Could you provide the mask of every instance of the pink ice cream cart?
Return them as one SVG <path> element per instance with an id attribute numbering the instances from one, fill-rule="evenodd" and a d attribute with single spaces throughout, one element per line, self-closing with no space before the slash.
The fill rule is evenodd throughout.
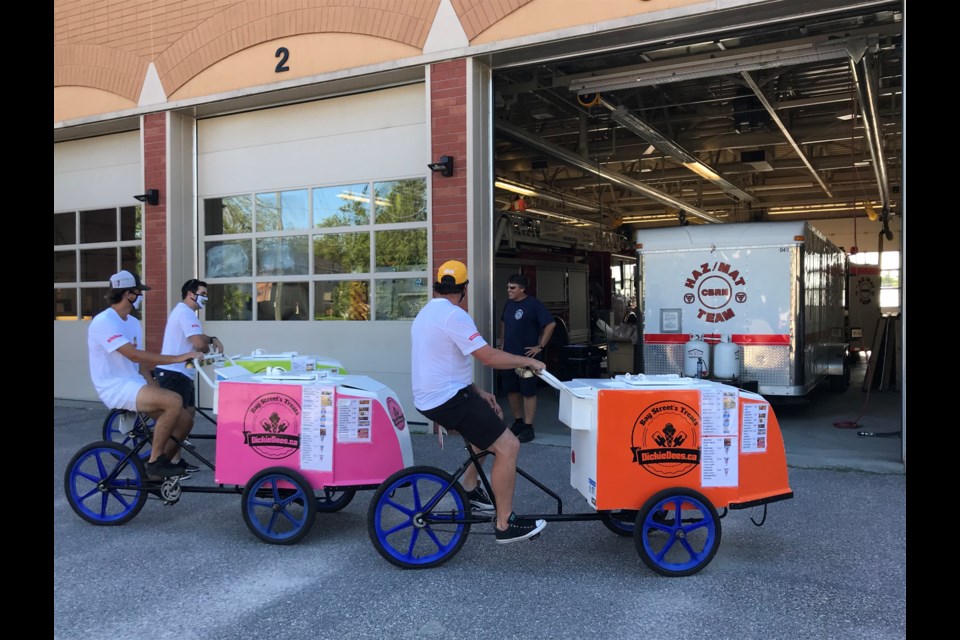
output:
<path id="1" fill-rule="evenodd" d="M 204 457 L 190 442 L 182 443 L 182 450 L 212 470 L 215 486 L 198 486 L 193 482 L 182 485 L 179 477 L 151 480 L 144 469 L 152 437 L 152 421 L 139 414 L 125 444 L 105 440 L 87 445 L 74 456 L 65 473 L 66 493 L 72 508 L 80 517 L 95 525 L 119 525 L 131 520 L 143 507 L 148 496 L 160 497 L 166 504 L 176 504 L 183 493 L 242 493 L 242 517 L 252 533 L 267 544 L 293 544 L 309 533 L 318 512 L 333 512 L 345 508 L 359 490 L 376 489 L 390 474 L 413 465 L 413 452 L 405 417 L 397 395 L 383 383 L 362 375 L 339 375 L 334 371 L 278 371 L 256 375 L 237 365 L 215 367 L 215 380 L 198 367 L 205 382 L 214 388 L 216 419 L 216 464 Z"/>

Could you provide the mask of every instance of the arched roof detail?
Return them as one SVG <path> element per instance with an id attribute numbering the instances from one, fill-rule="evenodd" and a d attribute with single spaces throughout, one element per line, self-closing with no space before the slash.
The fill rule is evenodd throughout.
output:
<path id="1" fill-rule="evenodd" d="M 170 95 L 199 73 L 233 54 L 255 45 L 289 36 L 317 33 L 340 33 L 366 35 L 390 40 L 422 49 L 441 0 L 368 0 L 359 7 L 354 3 L 348 6 L 341 0 L 304 0 L 294 3 L 277 0 L 246 0 L 217 13 L 184 34 L 155 58 L 155 66 L 166 93 Z"/>
<path id="2" fill-rule="evenodd" d="M 133 54 L 118 49 L 92 44 L 67 44 L 54 47 L 54 87 L 77 86 L 100 89 L 137 102 L 148 67 L 148 62 Z"/>
<path id="3" fill-rule="evenodd" d="M 471 40 L 500 20 L 534 0 L 451 0 L 451 5 L 459 18 L 467 38 Z"/>

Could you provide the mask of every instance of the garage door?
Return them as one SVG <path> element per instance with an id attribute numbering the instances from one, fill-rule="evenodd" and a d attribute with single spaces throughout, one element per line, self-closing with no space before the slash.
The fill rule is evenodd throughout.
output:
<path id="1" fill-rule="evenodd" d="M 199 254 L 201 275 L 208 283 L 211 296 L 206 313 L 207 333 L 232 335 L 227 351 L 234 353 L 293 351 L 338 359 L 350 372 L 368 375 L 396 390 L 408 413 L 413 411 L 410 380 L 410 322 L 429 297 L 428 257 L 429 235 L 427 179 L 429 155 L 425 89 L 422 83 L 378 91 L 203 120 L 198 123 Z"/>

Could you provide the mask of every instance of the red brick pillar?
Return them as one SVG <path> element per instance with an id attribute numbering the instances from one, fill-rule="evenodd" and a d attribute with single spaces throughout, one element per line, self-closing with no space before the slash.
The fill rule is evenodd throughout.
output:
<path id="1" fill-rule="evenodd" d="M 157 352 L 161 349 L 167 314 L 167 192 L 167 144 L 166 139 L 167 113 L 157 113 L 143 116 L 143 155 L 144 189 L 159 189 L 159 204 L 154 206 L 143 203 L 144 214 L 143 227 L 144 232 L 143 281 L 152 288 L 146 298 L 143 326 L 146 350 Z"/>
<path id="2" fill-rule="evenodd" d="M 430 71 L 431 129 L 431 162 L 437 161 L 443 155 L 452 156 L 454 160 L 454 171 L 452 177 L 445 177 L 438 173 L 432 174 L 432 227 L 434 264 L 430 273 L 431 282 L 435 280 L 438 267 L 448 260 L 460 260 L 466 264 L 468 260 L 467 227 L 467 177 L 468 159 L 466 153 L 467 143 L 466 102 L 467 95 L 466 60 L 460 59 L 431 65 Z"/>

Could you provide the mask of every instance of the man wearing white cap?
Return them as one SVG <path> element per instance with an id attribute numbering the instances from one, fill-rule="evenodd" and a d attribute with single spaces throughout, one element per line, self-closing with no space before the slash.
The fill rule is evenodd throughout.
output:
<path id="1" fill-rule="evenodd" d="M 546 525 L 545 520 L 518 517 L 513 513 L 512 504 L 516 478 L 516 463 L 520 445 L 516 436 L 504 425 L 502 410 L 493 394 L 480 389 L 473 384 L 473 357 L 486 366 L 496 369 L 528 367 L 536 371 L 543 371 L 544 363 L 533 358 L 507 353 L 491 346 L 483 339 L 469 314 L 458 305 L 463 301 L 468 283 L 466 265 L 452 259 L 440 266 L 433 288 L 436 296 L 421 309 L 411 327 L 412 357 L 412 382 L 415 407 L 425 416 L 446 428 L 459 431 L 476 451 L 489 450 L 495 454 L 490 480 L 495 502 L 495 539 L 499 545 L 534 538 Z M 489 499 L 476 483 L 477 473 L 471 466 L 461 479 L 474 508 L 490 507 Z"/>
<path id="2" fill-rule="evenodd" d="M 137 275 L 123 269 L 110 278 L 109 307 L 94 317 L 88 329 L 89 364 L 92 381 L 100 398 L 108 407 L 142 412 L 155 419 L 151 452 L 146 467 L 148 478 L 154 480 L 183 475 L 183 468 L 170 464 L 170 459 L 180 448 L 171 438 L 171 434 L 182 440 L 188 434 L 191 423 L 190 415 L 184 410 L 181 397 L 177 393 L 162 388 L 148 375 L 143 375 L 156 366 L 190 361 L 204 356 L 198 351 L 190 351 L 177 355 L 165 355 L 144 351 L 141 324 L 131 311 L 139 308 L 145 291 L 151 288 L 142 283 Z"/>

